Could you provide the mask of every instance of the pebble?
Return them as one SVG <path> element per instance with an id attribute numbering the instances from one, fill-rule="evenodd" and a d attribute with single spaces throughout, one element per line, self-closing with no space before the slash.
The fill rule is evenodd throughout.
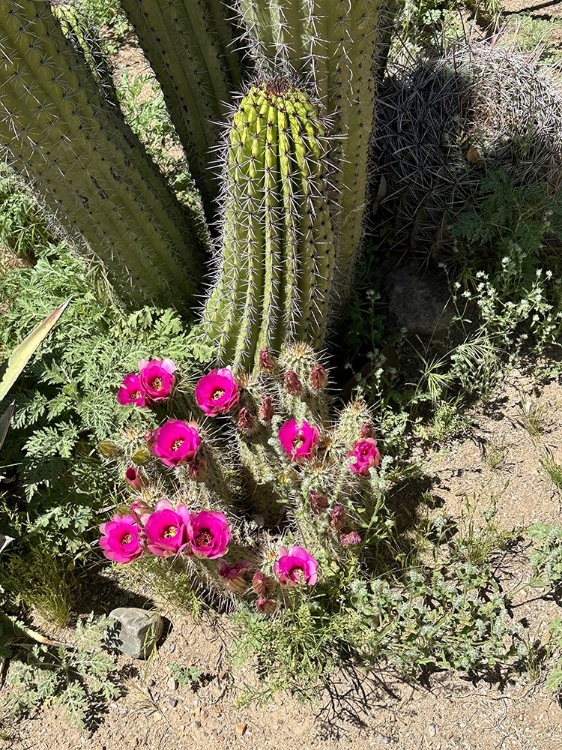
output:
<path id="1" fill-rule="evenodd" d="M 176 707 L 178 703 L 178 699 L 174 697 L 169 697 L 168 700 L 169 704 L 174 708 Z"/>
<path id="2" fill-rule="evenodd" d="M 170 677 L 167 682 L 167 686 L 168 690 L 173 691 L 177 690 L 178 686 L 178 682 L 177 681 L 174 677 Z"/>
<path id="3" fill-rule="evenodd" d="M 242 737 L 246 732 L 247 728 L 247 724 L 242 722 L 240 722 L 236 724 L 235 730 L 236 734 L 238 737 Z"/>
<path id="4" fill-rule="evenodd" d="M 198 720 L 197 719 L 194 723 L 195 728 L 197 729 L 201 728 L 202 724 L 202 722 Z"/>
<path id="5" fill-rule="evenodd" d="M 432 723 L 429 726 L 429 734 L 431 737 L 435 737 L 437 733 L 437 728 L 436 724 Z"/>

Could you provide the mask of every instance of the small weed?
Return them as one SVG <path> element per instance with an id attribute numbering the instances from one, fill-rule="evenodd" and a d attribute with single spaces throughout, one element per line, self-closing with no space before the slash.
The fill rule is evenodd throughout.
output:
<path id="1" fill-rule="evenodd" d="M 503 445 L 499 446 L 493 443 L 487 443 L 484 450 L 485 461 L 488 467 L 492 470 L 494 470 L 502 464 L 505 458 L 507 451 Z"/>
<path id="2" fill-rule="evenodd" d="M 169 666 L 172 675 L 176 680 L 180 688 L 190 687 L 192 690 L 196 690 L 199 685 L 199 682 L 204 675 L 204 670 L 194 666 L 186 667 L 178 663 L 172 662 Z"/>
<path id="3" fill-rule="evenodd" d="M 547 450 L 547 455 L 541 460 L 541 464 L 558 490 L 562 490 L 562 466 L 555 461 L 551 453 Z"/>
<path id="4" fill-rule="evenodd" d="M 78 597 L 79 587 L 72 561 L 63 557 L 57 557 L 38 547 L 32 547 L 29 553 L 22 556 L 13 554 L 4 560 L 0 572 L 0 585 L 23 601 L 25 605 L 35 608 L 44 619 L 60 627 L 67 625 L 70 618 L 71 609 Z"/>
<path id="5" fill-rule="evenodd" d="M 540 403 L 535 399 L 522 399 L 521 403 L 520 418 L 522 424 L 531 437 L 538 437 L 544 433 L 548 425 L 548 419 L 547 421 L 548 411 L 546 405 Z"/>

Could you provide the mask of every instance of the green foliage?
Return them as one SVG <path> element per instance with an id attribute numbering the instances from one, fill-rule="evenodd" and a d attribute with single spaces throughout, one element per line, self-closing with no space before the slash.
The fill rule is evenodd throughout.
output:
<path id="1" fill-rule="evenodd" d="M 169 666 L 170 672 L 177 682 L 180 688 L 190 687 L 192 689 L 196 689 L 201 678 L 204 674 L 204 670 L 194 666 L 187 667 L 173 661 Z"/>
<path id="2" fill-rule="evenodd" d="M 18 554 L 19 543 L 16 541 L 16 547 L 12 547 L 9 554 L 4 553 L 2 559 L 2 567 L 0 571 L 0 586 L 13 596 L 15 601 L 20 600 L 28 607 L 34 607 L 43 618 L 59 627 L 67 625 L 70 619 L 71 609 L 76 603 L 79 591 L 79 586 L 72 561 L 67 558 L 57 556 L 45 549 L 34 546 L 26 553 Z"/>
<path id="3" fill-rule="evenodd" d="M 4 165 L 0 164 L 0 245 L 8 247 L 12 251 L 20 258 L 31 261 L 35 258 L 35 250 L 37 245 L 43 245 L 52 239 L 52 234 L 44 216 L 39 210 L 31 195 L 23 189 L 21 179 Z"/>
<path id="4" fill-rule="evenodd" d="M 117 697 L 120 691 L 116 684 L 115 659 L 102 649 L 102 643 L 108 623 L 107 617 L 95 620 L 91 614 L 84 622 L 78 621 L 75 633 L 75 644 L 73 648 L 62 646 L 57 650 L 39 645 L 21 649 L 13 656 L 6 683 L 8 691 L 4 701 L 0 720 L 8 726 L 20 716 L 31 715 L 47 702 L 52 701 L 63 708 L 69 722 L 80 729 L 92 726 L 93 710 L 100 701 L 108 701 Z"/>
<path id="5" fill-rule="evenodd" d="M 555 597 L 559 597 L 562 592 L 562 527 L 556 524 L 533 524 L 526 530 L 535 543 L 530 556 L 533 572 L 533 583 L 550 591 Z"/>
<path id="6" fill-rule="evenodd" d="M 94 25 L 103 44 L 104 50 L 107 54 L 113 54 L 117 52 L 119 46 L 131 32 L 131 28 L 118 0 L 74 0 L 74 4 L 78 12 L 84 15 Z"/>
<path id="7" fill-rule="evenodd" d="M 64 298 L 72 296 L 73 302 L 66 312 L 64 326 L 58 326 L 43 347 L 41 360 L 35 359 L 28 368 L 17 395 L 18 409 L 13 421 L 14 430 L 5 444 L 2 459 L 4 465 L 17 464 L 22 496 L 16 506 L 10 501 L 10 529 L 25 529 L 24 535 L 38 534 L 48 546 L 74 552 L 82 548 L 84 534 L 96 524 L 95 509 L 107 504 L 113 488 L 106 473 L 92 452 L 92 445 L 130 424 L 142 424 L 142 415 L 116 404 L 115 393 L 125 371 L 136 369 L 138 359 L 149 356 L 169 356 L 182 365 L 186 371 L 213 356 L 209 347 L 190 338 L 183 322 L 174 311 L 145 308 L 126 316 L 113 301 L 106 281 L 98 266 L 88 266 L 65 247 L 40 249 L 35 268 L 14 269 L 0 281 L 0 293 L 10 306 L 0 321 L 0 346 L 10 348 L 22 327 L 29 328 Z"/>

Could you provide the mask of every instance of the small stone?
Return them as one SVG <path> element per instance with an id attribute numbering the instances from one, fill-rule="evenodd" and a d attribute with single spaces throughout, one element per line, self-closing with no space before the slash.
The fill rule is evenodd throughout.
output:
<path id="1" fill-rule="evenodd" d="M 247 724 L 242 722 L 236 724 L 235 730 L 237 737 L 241 737 L 246 733 L 247 729 Z"/>
<path id="2" fill-rule="evenodd" d="M 214 711 L 217 716 L 221 716 L 222 715 L 222 711 L 220 707 L 217 705 L 214 706 Z"/>
<path id="3" fill-rule="evenodd" d="M 198 720 L 197 719 L 194 723 L 195 728 L 197 729 L 201 728 L 202 724 L 202 722 Z"/>
<path id="4" fill-rule="evenodd" d="M 164 625 L 164 620 L 158 613 L 134 607 L 120 607 L 110 612 L 109 617 L 119 622 L 115 638 L 111 637 L 112 643 L 123 653 L 137 659 L 146 659 L 154 649 L 162 633 Z"/>
<path id="5" fill-rule="evenodd" d="M 429 735 L 432 737 L 436 736 L 437 732 L 437 727 L 435 723 L 431 723 L 429 726 Z"/>
<path id="6" fill-rule="evenodd" d="M 170 677 L 167 682 L 167 689 L 173 692 L 173 691 L 177 690 L 178 686 L 178 682 L 177 681 L 174 677 Z"/>
<path id="7" fill-rule="evenodd" d="M 169 696 L 168 701 L 172 708 L 175 708 L 178 704 L 178 699 L 174 697 L 170 697 Z"/>

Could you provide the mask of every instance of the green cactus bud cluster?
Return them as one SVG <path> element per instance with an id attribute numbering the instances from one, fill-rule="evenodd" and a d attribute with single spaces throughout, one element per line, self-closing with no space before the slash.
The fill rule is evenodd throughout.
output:
<path id="1" fill-rule="evenodd" d="M 326 170 L 328 144 L 316 108 L 305 94 L 283 79 L 252 87 L 241 102 L 230 128 L 226 168 L 222 247 L 219 277 L 205 308 L 202 328 L 216 346 L 219 361 L 231 362 L 236 369 L 257 370 L 259 366 L 259 351 L 266 346 L 278 350 L 286 338 L 303 340 L 322 346 L 329 314 L 329 300 L 335 262 L 334 246 Z"/>
<path id="2" fill-rule="evenodd" d="M 144 51 L 159 80 L 171 118 L 189 160 L 191 173 L 200 192 L 207 217 L 212 221 L 216 207 L 214 203 L 218 195 L 220 183 L 213 164 L 216 159 L 215 150 L 221 139 L 222 123 L 226 122 L 230 110 L 232 93 L 240 86 L 242 69 L 240 56 L 233 44 L 234 31 L 224 4 L 219 0 L 122 0 L 122 5 L 130 21 L 135 28 Z"/>
<path id="3" fill-rule="evenodd" d="M 105 263 L 121 296 L 143 302 L 176 304 L 189 302 L 201 273 L 198 261 L 200 245 L 192 225 L 130 129 L 104 98 L 84 60 L 66 39 L 48 4 L 34 0 L 0 0 L 0 32 L 2 36 L 2 51 L 0 57 L 0 82 L 2 89 L 0 108 L 0 141 L 14 166 L 27 175 L 67 233 L 98 255 Z"/>

